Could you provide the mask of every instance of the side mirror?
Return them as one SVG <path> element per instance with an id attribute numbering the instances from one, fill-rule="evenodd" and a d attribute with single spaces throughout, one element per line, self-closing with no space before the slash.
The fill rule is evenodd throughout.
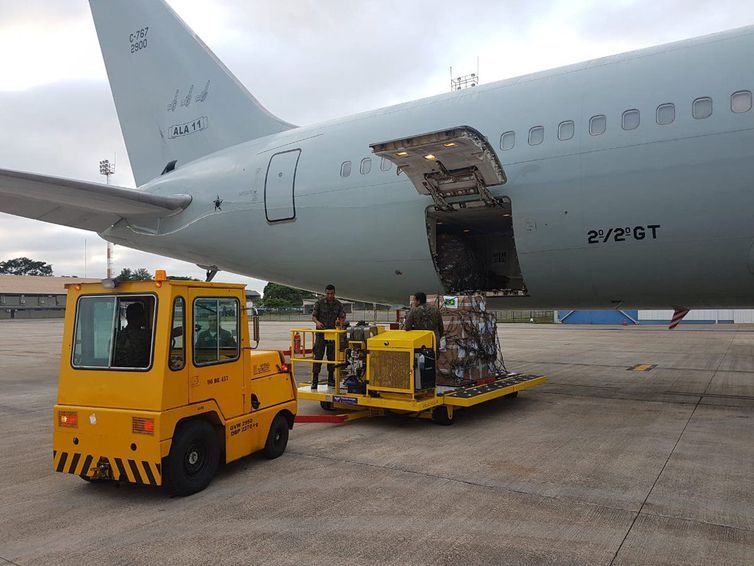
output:
<path id="1" fill-rule="evenodd" d="M 252 316 L 252 335 L 251 339 L 253 343 L 252 349 L 256 349 L 258 347 L 260 339 L 260 333 L 259 316 L 255 312 Z"/>

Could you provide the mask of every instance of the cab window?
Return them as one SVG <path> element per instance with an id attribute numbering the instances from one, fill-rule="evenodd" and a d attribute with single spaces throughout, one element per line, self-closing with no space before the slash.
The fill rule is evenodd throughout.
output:
<path id="1" fill-rule="evenodd" d="M 183 368 L 185 364 L 185 346 L 184 342 L 185 328 L 185 300 L 181 297 L 177 297 L 174 301 L 170 343 L 169 362 L 169 366 L 171 370 L 179 370 Z"/>
<path id="2" fill-rule="evenodd" d="M 122 296 L 86 296 L 79 298 L 77 305 L 74 334 L 75 338 L 72 360 L 73 367 L 82 368 L 125 369 L 147 370 L 152 364 L 153 337 L 156 303 L 156 298 L 152 296 L 126 295 Z"/>
<path id="3" fill-rule="evenodd" d="M 200 366 L 231 361 L 239 358 L 238 338 L 239 334 L 239 305 L 237 299 L 225 298 L 199 298 L 194 301 L 193 312 L 194 329 L 193 350 L 194 365 Z"/>

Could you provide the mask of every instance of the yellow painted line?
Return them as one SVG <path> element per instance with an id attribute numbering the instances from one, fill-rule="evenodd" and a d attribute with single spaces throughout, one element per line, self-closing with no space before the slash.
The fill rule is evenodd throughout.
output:
<path id="1" fill-rule="evenodd" d="M 646 364 L 638 364 L 626 369 L 633 371 L 639 372 L 643 372 L 650 371 L 656 367 L 656 364 L 648 364 L 644 363 Z"/>

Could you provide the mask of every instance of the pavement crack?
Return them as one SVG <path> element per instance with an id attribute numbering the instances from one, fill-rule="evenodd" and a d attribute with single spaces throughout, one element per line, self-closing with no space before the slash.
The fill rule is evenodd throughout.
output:
<path id="1" fill-rule="evenodd" d="M 655 517 L 697 524 L 705 525 L 738 531 L 745 533 L 754 533 L 754 529 L 738 526 L 692 518 L 675 516 L 653 512 L 646 512 L 645 515 Z"/>
<path id="2" fill-rule="evenodd" d="M 704 396 L 700 395 L 673 447 L 667 457 L 639 509 L 633 519 L 624 537 L 616 551 L 610 563 L 611 566 L 613 565 L 635 524 L 642 512 L 647 502 L 675 451 Z"/>
<path id="3" fill-rule="evenodd" d="M 17 563 L 12 561 L 1 556 L 0 557 L 0 561 L 3 561 L 3 563 L 12 564 L 10 565 L 17 566 L 21 566 Z"/>
<path id="4" fill-rule="evenodd" d="M 731 349 L 736 337 L 732 336 L 724 353 L 721 357 L 712 375 L 705 388 L 703 395 L 706 395 L 714 379 L 717 375 L 723 362 L 728 355 Z"/>

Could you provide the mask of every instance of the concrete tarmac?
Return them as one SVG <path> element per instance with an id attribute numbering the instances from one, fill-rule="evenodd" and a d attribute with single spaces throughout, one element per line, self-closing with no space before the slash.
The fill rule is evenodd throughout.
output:
<path id="1" fill-rule="evenodd" d="M 342 424 L 296 424 L 285 455 L 271 462 L 255 455 L 224 467 L 206 491 L 184 498 L 170 498 L 159 489 L 131 485 L 89 484 L 75 476 L 52 472 L 52 409 L 56 396 L 62 321 L 1 321 L 0 332 L 0 564 L 447 564 L 582 564 L 625 565 L 754 564 L 754 326 L 682 326 L 673 331 L 657 327 L 573 327 L 562 325 L 501 325 L 499 330 L 509 370 L 548 375 L 549 384 L 459 413 L 453 427 L 400 417 L 377 418 Z M 288 323 L 265 323 L 262 348 L 286 348 Z M 321 413 L 318 403 L 300 402 L 300 414 Z M 627 369 L 638 364 L 657 364 L 648 372 Z"/>

